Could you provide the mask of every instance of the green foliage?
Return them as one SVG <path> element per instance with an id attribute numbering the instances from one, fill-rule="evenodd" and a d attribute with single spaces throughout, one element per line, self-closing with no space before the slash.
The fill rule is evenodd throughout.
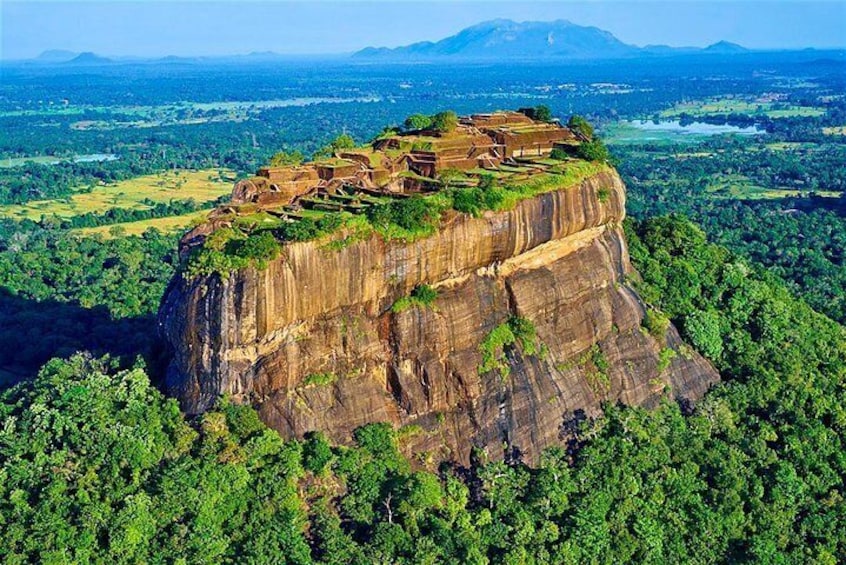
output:
<path id="1" fill-rule="evenodd" d="M 503 462 L 476 463 L 461 477 L 445 465 L 438 474 L 412 469 L 397 445 L 427 431 L 414 423 L 395 433 L 387 424 L 372 424 L 355 430 L 353 447 L 332 447 L 320 433 L 308 434 L 302 442 L 285 442 L 263 427 L 253 410 L 222 400 L 217 408 L 190 423 L 152 387 L 142 370 L 115 371 L 109 362 L 82 357 L 49 363 L 36 379 L 4 392 L 0 402 L 0 560 L 11 563 L 60 561 L 149 562 L 419 563 L 491 563 L 842 562 L 846 556 L 843 510 L 846 439 L 846 347 L 844 329 L 793 298 L 779 281 L 708 243 L 700 229 L 677 217 L 628 224 L 632 260 L 644 279 L 640 287 L 690 335 L 720 335 L 721 354 L 699 349 L 722 369 L 725 382 L 713 388 L 688 417 L 670 400 L 651 410 L 608 405 L 602 418 L 578 427 L 579 451 L 550 448 L 535 467 Z M 506 347 L 538 348 L 532 323 L 514 317 L 494 330 L 481 348 L 494 369 L 505 363 Z M 580 359 L 600 393 L 607 385 L 600 377 L 611 369 L 600 347 L 593 347 Z M 667 347 L 660 354 L 659 369 L 667 369 L 676 353 Z"/>
<path id="2" fill-rule="evenodd" d="M 551 110 L 548 106 L 544 105 L 539 105 L 534 107 L 533 119 L 544 122 L 551 122 L 553 119 L 553 115 Z"/>
<path id="3" fill-rule="evenodd" d="M 846 186 L 846 144 L 823 141 L 811 128 L 812 119 L 774 120 L 767 128 L 771 133 L 759 136 L 716 136 L 700 142 L 660 146 L 651 141 L 638 145 L 613 145 L 613 152 L 620 160 L 620 172 L 629 190 L 626 205 L 630 215 L 641 219 L 676 212 L 683 213 L 702 226 L 714 241 L 753 262 L 762 264 L 787 281 L 791 290 L 818 311 L 842 323 L 846 320 L 846 265 L 840 256 L 846 236 L 846 217 L 843 213 L 843 199 L 818 195 L 814 191 L 828 190 L 843 191 Z M 786 143 L 773 143 L 777 140 L 796 140 Z"/>
<path id="4" fill-rule="evenodd" d="M 403 124 L 404 128 L 407 130 L 422 130 L 432 126 L 433 120 L 431 116 L 418 113 L 417 114 L 413 114 L 407 117 Z"/>
<path id="5" fill-rule="evenodd" d="M 647 309 L 646 313 L 642 321 L 642 325 L 653 338 L 663 343 L 666 337 L 666 333 L 670 324 L 669 318 L 660 311 L 652 309 Z"/>
<path id="6" fill-rule="evenodd" d="M 584 366 L 586 380 L 595 394 L 600 395 L 607 393 L 610 388 L 610 376 L 609 372 L 610 366 L 606 356 L 598 344 L 594 344 L 583 358 L 579 360 L 579 364 Z"/>
<path id="7" fill-rule="evenodd" d="M 455 183 L 460 180 L 468 178 L 467 174 L 462 170 L 454 168 L 447 168 L 438 172 L 438 179 L 444 189 L 448 189 Z"/>
<path id="8" fill-rule="evenodd" d="M 315 159 L 331 157 L 339 152 L 355 148 L 356 144 L 354 139 L 350 135 L 343 133 L 338 136 L 327 145 L 316 151 L 313 157 Z"/>
<path id="9" fill-rule="evenodd" d="M 335 457 L 330 444 L 324 434 L 320 432 L 309 432 L 305 434 L 303 442 L 303 467 L 307 470 L 317 475 L 324 474 L 328 469 L 329 464 L 333 461 Z"/>
<path id="10" fill-rule="evenodd" d="M 337 380 L 337 376 L 333 373 L 327 372 L 322 373 L 312 373 L 305 376 L 302 381 L 301 385 L 305 387 L 314 386 L 325 386 L 333 383 Z"/>
<path id="11" fill-rule="evenodd" d="M 551 152 L 549 156 L 551 159 L 564 161 L 570 158 L 570 155 L 563 149 L 559 147 L 554 147 Z"/>
<path id="12" fill-rule="evenodd" d="M 567 126 L 568 128 L 583 139 L 588 141 L 593 139 L 594 133 L 593 126 L 583 117 L 579 115 L 572 115 L 568 121 Z"/>
<path id="13" fill-rule="evenodd" d="M 428 285 L 422 284 L 414 288 L 409 296 L 398 299 L 392 306 L 391 311 L 395 313 L 399 313 L 412 307 L 431 307 L 438 296 L 437 290 Z"/>
<path id="14" fill-rule="evenodd" d="M 528 107 L 520 108 L 518 111 L 523 114 L 534 120 L 544 122 L 552 122 L 554 118 L 551 109 L 545 105 L 539 105 L 534 107 Z"/>
<path id="15" fill-rule="evenodd" d="M 203 275 L 210 275 L 216 273 L 222 276 L 226 276 L 233 271 L 250 267 L 261 269 L 267 268 L 268 262 L 278 257 L 281 252 L 281 246 L 271 231 L 267 230 L 258 231 L 248 235 L 233 228 L 222 228 L 209 235 L 202 246 L 194 249 L 186 262 L 184 267 L 186 276 L 190 278 Z"/>
<path id="16" fill-rule="evenodd" d="M 448 110 L 446 111 L 440 112 L 432 116 L 431 128 L 441 133 L 449 133 L 455 130 L 458 124 L 458 116 L 454 111 Z"/>
<path id="17" fill-rule="evenodd" d="M 50 361 L 35 379 L 4 392 L 0 400 L 3 425 L 0 434 L 0 487 L 0 559 L 4 562 L 92 562 L 129 563 L 162 561 L 215 562 L 244 558 L 267 561 L 285 555 L 285 563 L 309 563 L 309 550 L 303 531 L 306 517 L 294 486 L 302 471 L 298 445 L 285 443 L 259 423 L 252 410 L 224 404 L 223 412 L 208 412 L 195 428 L 187 424 L 174 401 L 166 399 L 152 387 L 141 369 L 114 372 L 107 361 L 78 356 L 66 361 Z"/>
<path id="18" fill-rule="evenodd" d="M 506 356 L 506 348 L 518 342 L 525 355 L 537 355 L 541 350 L 541 346 L 538 341 L 535 327 L 530 321 L 522 317 L 512 316 L 505 322 L 494 328 L 485 338 L 478 348 L 483 358 L 477 372 L 482 375 L 496 369 L 504 379 L 510 372 L 510 370 Z"/>
<path id="19" fill-rule="evenodd" d="M 712 310 L 699 310 L 692 312 L 685 317 L 683 330 L 685 338 L 699 351 L 709 358 L 715 360 L 721 359 L 724 350 L 721 327 L 721 317 L 719 313 Z"/>
<path id="20" fill-rule="evenodd" d="M 6 239 L 0 234 L 0 339 L 4 345 L 0 349 L 0 384 L 4 384 L 7 369 L 8 381 L 35 374 L 42 365 L 54 356 L 67 356 L 81 349 L 121 357 L 124 366 L 130 366 L 139 354 L 153 364 L 156 357 L 157 333 L 153 319 L 166 286 L 175 271 L 177 238 L 151 230 L 143 235 L 104 240 L 97 237 L 77 237 L 64 232 L 33 231 L 16 231 Z"/>
<path id="21" fill-rule="evenodd" d="M 610 153 L 604 143 L 598 138 L 591 139 L 593 140 L 580 143 L 577 149 L 577 155 L 581 158 L 590 161 L 603 163 L 612 161 Z"/>
<path id="22" fill-rule="evenodd" d="M 412 234 L 427 233 L 432 231 L 440 214 L 440 209 L 435 201 L 419 195 L 414 196 L 371 207 L 367 211 L 367 217 L 374 226 L 382 229 L 384 233 L 390 233 L 390 225 L 395 225 Z"/>
<path id="23" fill-rule="evenodd" d="M 663 373 L 670 365 L 673 359 L 677 357 L 677 353 L 671 348 L 665 347 L 660 351 L 659 355 L 659 359 L 657 367 L 659 373 Z"/>
<path id="24" fill-rule="evenodd" d="M 281 151 L 271 156 L 269 163 L 271 167 L 293 166 L 302 164 L 304 157 L 302 153 L 298 151 L 289 152 Z"/>

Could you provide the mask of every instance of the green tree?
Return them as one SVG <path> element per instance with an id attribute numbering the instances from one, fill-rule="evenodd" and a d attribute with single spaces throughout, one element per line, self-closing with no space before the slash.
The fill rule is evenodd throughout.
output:
<path id="1" fill-rule="evenodd" d="M 410 115 L 406 118 L 403 125 L 406 130 L 422 130 L 432 126 L 433 118 L 427 115 L 418 113 Z"/>
<path id="2" fill-rule="evenodd" d="M 553 115 L 551 110 L 548 106 L 544 105 L 539 105 L 533 108 L 533 119 L 544 122 L 549 122 L 553 121 Z"/>
<path id="3" fill-rule="evenodd" d="M 288 152 L 280 151 L 272 156 L 269 163 L 273 167 L 294 166 L 302 164 L 304 157 L 299 151 Z"/>
<path id="4" fill-rule="evenodd" d="M 572 115 L 568 121 L 567 127 L 584 141 L 589 141 L 593 139 L 594 133 L 593 126 L 583 117 L 579 115 Z"/>
<path id="5" fill-rule="evenodd" d="M 436 131 L 442 133 L 449 133 L 455 130 L 458 124 L 458 115 L 453 111 L 449 110 L 447 111 L 439 112 L 432 117 L 431 127 Z"/>
<path id="6" fill-rule="evenodd" d="M 611 160 L 611 156 L 605 144 L 600 139 L 593 139 L 590 141 L 584 141 L 580 143 L 577 149 L 577 155 L 581 158 L 589 161 L 602 162 L 608 162 Z"/>

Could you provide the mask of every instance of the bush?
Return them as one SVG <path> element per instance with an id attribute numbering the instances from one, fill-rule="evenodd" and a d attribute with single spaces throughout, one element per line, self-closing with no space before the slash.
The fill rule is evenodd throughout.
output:
<path id="1" fill-rule="evenodd" d="M 275 167 L 299 165 L 303 162 L 304 156 L 298 150 L 290 153 L 284 151 L 280 151 L 271 157 L 270 162 L 270 166 Z"/>
<path id="2" fill-rule="evenodd" d="M 432 121 L 431 125 L 433 129 L 441 133 L 448 133 L 454 131 L 458 124 L 458 117 L 456 113 L 452 111 L 444 111 L 432 116 Z"/>
<path id="3" fill-rule="evenodd" d="M 522 348 L 524 353 L 528 355 L 536 355 L 543 349 L 538 342 L 535 327 L 530 320 L 516 316 L 512 316 L 504 323 L 493 329 L 486 337 L 479 348 L 482 355 L 482 363 L 478 370 L 480 375 L 496 369 L 504 379 L 509 373 L 509 368 L 505 358 L 505 347 L 518 343 Z"/>
<path id="4" fill-rule="evenodd" d="M 597 139 L 586 142 L 582 142 L 578 147 L 577 154 L 580 158 L 590 161 L 599 162 L 607 162 L 611 160 L 610 154 L 607 148 L 601 140 Z"/>
<path id="5" fill-rule="evenodd" d="M 307 432 L 304 437 L 303 448 L 303 467 L 316 475 L 322 474 L 331 462 L 334 457 L 331 447 L 324 434 L 320 432 L 315 431 L 313 432 Z"/>
<path id="6" fill-rule="evenodd" d="M 428 128 L 432 125 L 432 117 L 424 114 L 416 113 L 418 114 L 413 114 L 407 117 L 403 125 L 406 130 L 420 130 Z"/>
<path id="7" fill-rule="evenodd" d="M 374 225 L 386 227 L 390 224 L 395 224 L 404 229 L 412 232 L 423 230 L 430 226 L 437 216 L 434 208 L 423 196 L 416 195 L 411 197 L 372 207 L 367 210 L 367 217 Z"/>
<path id="8" fill-rule="evenodd" d="M 642 321 L 643 326 L 651 336 L 658 340 L 663 340 L 665 337 L 670 324 L 669 318 L 660 311 L 648 309 Z"/>
<path id="9" fill-rule="evenodd" d="M 391 309 L 393 313 L 398 313 L 414 306 L 426 307 L 431 306 L 438 296 L 437 290 L 428 285 L 423 284 L 414 288 L 409 296 L 398 299 L 393 305 Z"/>
<path id="10" fill-rule="evenodd" d="M 271 232 L 266 230 L 250 236 L 236 244 L 233 251 L 235 255 L 244 259 L 252 261 L 258 268 L 266 268 L 267 262 L 277 258 L 281 250 L 281 246 Z"/>
<path id="11" fill-rule="evenodd" d="M 453 208 L 458 211 L 464 213 L 469 214 L 475 217 L 479 215 L 484 207 L 484 194 L 482 190 L 478 188 L 456 190 L 453 194 Z"/>
<path id="12" fill-rule="evenodd" d="M 561 160 L 567 160 L 569 157 L 568 153 L 564 150 L 560 148 L 553 148 L 550 154 L 550 159 Z"/>
<path id="13" fill-rule="evenodd" d="M 584 117 L 577 115 L 573 115 L 569 120 L 567 126 L 574 133 L 586 140 L 591 140 L 595 134 L 592 126 Z"/>

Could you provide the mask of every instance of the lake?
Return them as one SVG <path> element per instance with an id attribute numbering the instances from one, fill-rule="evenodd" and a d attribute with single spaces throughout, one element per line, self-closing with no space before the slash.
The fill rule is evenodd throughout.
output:
<path id="1" fill-rule="evenodd" d="M 87 162 L 99 162 L 112 161 L 118 159 L 118 155 L 112 154 L 98 153 L 96 154 L 89 154 L 77 155 L 73 157 L 65 157 L 45 156 L 14 158 L 8 158 L 0 159 L 0 168 L 10 168 L 24 165 L 27 162 L 33 162 L 46 165 L 54 165 L 63 162 L 70 161 L 78 163 Z"/>
<path id="2" fill-rule="evenodd" d="M 609 143 L 636 143 L 688 141 L 693 142 L 701 141 L 705 137 L 727 134 L 746 135 L 754 135 L 766 133 L 755 126 L 741 127 L 724 124 L 712 124 L 701 122 L 694 122 L 683 125 L 678 121 L 664 120 L 656 122 L 649 120 L 624 120 L 604 128 L 602 132 Z"/>

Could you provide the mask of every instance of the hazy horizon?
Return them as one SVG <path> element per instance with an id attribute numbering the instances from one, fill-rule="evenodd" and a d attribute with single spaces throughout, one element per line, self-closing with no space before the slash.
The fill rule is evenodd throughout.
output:
<path id="1" fill-rule="evenodd" d="M 91 52 L 110 57 L 221 56 L 270 51 L 285 55 L 328 55 L 350 53 L 369 46 L 394 47 L 427 40 L 436 41 L 480 22 L 500 18 L 522 21 L 548 21 L 565 18 L 579 25 L 594 26 L 610 32 L 623 42 L 639 46 L 659 44 L 702 47 L 725 40 L 752 49 L 846 48 L 843 25 L 846 20 L 846 1 L 675 2 L 636 1 L 580 2 L 391 2 L 277 2 L 271 1 L 202 3 L 190 0 L 162 2 L 137 2 L 13 1 L 0 4 L 1 60 L 29 59 L 49 50 Z M 404 19 L 416 25 L 402 25 Z"/>

